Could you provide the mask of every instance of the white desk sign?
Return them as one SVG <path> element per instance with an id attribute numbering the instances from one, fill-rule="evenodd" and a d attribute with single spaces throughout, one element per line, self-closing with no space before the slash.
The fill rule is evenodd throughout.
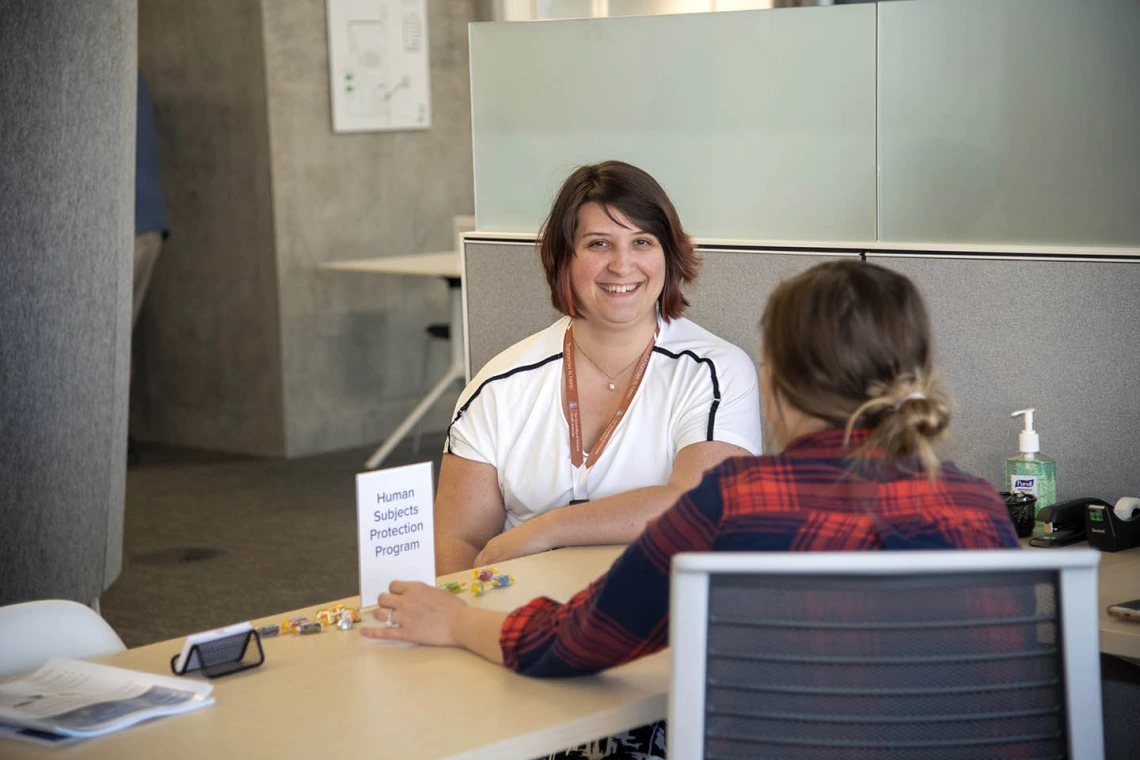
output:
<path id="1" fill-rule="evenodd" d="M 393 580 L 413 580 L 435 585 L 432 481 L 432 462 L 416 464 L 357 474 L 357 486 L 360 583 L 361 606 L 372 606 Z"/>
<path id="2" fill-rule="evenodd" d="M 426 0 L 327 0 L 327 13 L 333 130 L 339 132 L 429 129 L 431 120 Z"/>

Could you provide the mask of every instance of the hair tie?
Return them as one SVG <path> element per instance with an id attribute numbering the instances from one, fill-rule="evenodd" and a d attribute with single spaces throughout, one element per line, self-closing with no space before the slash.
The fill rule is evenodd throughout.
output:
<path id="1" fill-rule="evenodd" d="M 909 401 L 920 401 L 926 399 L 926 393 L 922 393 L 921 391 L 911 391 L 902 398 L 895 402 L 895 406 L 894 411 L 897 411 L 902 408 L 903 404 Z"/>
<path id="2" fill-rule="evenodd" d="M 902 405 L 911 400 L 924 400 L 928 397 L 924 393 L 915 391 L 907 394 L 896 402 L 892 410 L 896 412 L 901 408 Z"/>

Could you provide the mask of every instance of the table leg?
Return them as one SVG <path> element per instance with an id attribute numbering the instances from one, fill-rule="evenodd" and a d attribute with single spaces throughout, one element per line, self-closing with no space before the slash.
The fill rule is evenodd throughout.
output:
<path id="1" fill-rule="evenodd" d="M 365 463 L 365 469 L 375 469 L 412 430 L 419 421 L 434 405 L 448 388 L 457 381 L 461 383 L 465 380 L 465 367 L 463 345 L 462 293 L 458 280 L 449 279 L 449 286 L 451 313 L 449 325 L 451 349 L 451 363 L 443 378 L 435 385 Z"/>

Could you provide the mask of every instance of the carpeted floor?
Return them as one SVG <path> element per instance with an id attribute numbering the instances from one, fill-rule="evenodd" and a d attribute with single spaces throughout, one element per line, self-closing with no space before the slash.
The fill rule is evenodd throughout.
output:
<path id="1" fill-rule="evenodd" d="M 265 459 L 140 445 L 138 461 L 127 469 L 123 573 L 100 599 L 102 613 L 129 647 L 358 594 L 355 488 L 355 476 L 374 446 L 294 460 Z M 406 441 L 382 466 L 388 467 L 432 459 L 437 473 L 444 435 L 426 433 L 417 456 Z"/>

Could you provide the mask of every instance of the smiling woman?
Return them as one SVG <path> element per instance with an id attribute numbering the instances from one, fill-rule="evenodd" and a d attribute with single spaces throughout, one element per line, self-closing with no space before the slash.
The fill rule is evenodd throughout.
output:
<path id="1" fill-rule="evenodd" d="M 698 481 L 705 470 L 732 456 L 756 454 L 761 450 L 759 396 L 754 365 L 744 352 L 681 317 L 688 304 L 681 287 L 695 279 L 699 268 L 693 245 L 664 189 L 644 171 L 623 162 L 609 161 L 576 169 L 563 183 L 540 235 L 539 250 L 554 304 L 566 317 L 493 358 L 461 394 L 448 435 L 435 506 L 437 571 L 442 574 L 566 545 L 626 543 Z"/>

